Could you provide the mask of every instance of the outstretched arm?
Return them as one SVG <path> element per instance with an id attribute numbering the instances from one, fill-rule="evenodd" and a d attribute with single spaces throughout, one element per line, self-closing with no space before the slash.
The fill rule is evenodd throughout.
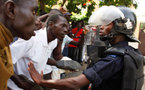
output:
<path id="1" fill-rule="evenodd" d="M 45 80 L 42 78 L 42 74 L 40 75 L 36 70 L 34 67 L 33 63 L 31 61 L 28 65 L 28 70 L 32 78 L 35 82 L 36 83 L 39 85 L 44 86 L 51 88 L 59 89 L 66 90 L 75 90 L 80 88 L 90 83 L 89 81 L 84 74 L 82 74 L 79 76 L 65 79 L 57 80 Z"/>
<path id="2" fill-rule="evenodd" d="M 34 82 L 30 81 L 26 76 L 22 75 L 17 75 L 14 73 L 15 74 L 11 77 L 11 81 L 12 79 L 14 83 L 19 87 L 23 89 L 28 90 L 30 89 L 35 85 Z"/>

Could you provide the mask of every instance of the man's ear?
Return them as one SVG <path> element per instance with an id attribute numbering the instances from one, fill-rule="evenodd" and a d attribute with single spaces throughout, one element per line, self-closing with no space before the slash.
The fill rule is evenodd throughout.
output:
<path id="1" fill-rule="evenodd" d="M 6 14 L 8 18 L 13 19 L 14 19 L 16 14 L 15 10 L 16 8 L 16 4 L 11 0 L 7 0 L 9 1 L 6 1 L 4 5 L 5 11 L 5 16 Z"/>
<path id="2" fill-rule="evenodd" d="M 48 27 L 53 27 L 54 26 L 54 22 L 50 21 L 49 20 Z"/>

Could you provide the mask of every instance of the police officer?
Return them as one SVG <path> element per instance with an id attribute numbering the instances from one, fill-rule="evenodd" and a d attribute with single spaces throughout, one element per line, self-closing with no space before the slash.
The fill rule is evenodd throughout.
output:
<path id="1" fill-rule="evenodd" d="M 58 80 L 49 80 L 45 81 L 39 73 L 37 73 L 34 67 L 32 62 L 29 63 L 29 67 L 28 69 L 30 73 L 33 80 L 38 84 L 43 86 L 47 86 L 47 87 L 60 89 L 65 90 L 75 90 L 80 88 L 90 83 L 92 83 L 92 90 L 141 90 L 141 88 L 143 84 L 143 57 L 137 50 L 130 46 L 128 44 L 129 41 L 135 42 L 139 42 L 133 36 L 133 32 L 135 28 L 136 24 L 136 19 L 135 15 L 130 9 L 126 8 L 120 8 L 120 9 L 114 6 L 103 6 L 93 13 L 89 20 L 90 25 L 94 25 L 99 26 L 100 32 L 99 31 L 100 38 L 101 40 L 109 42 L 111 47 L 106 50 L 105 53 L 106 56 L 98 61 L 95 65 L 88 69 L 83 72 L 83 74 L 79 75 L 79 76 L 66 79 Z M 125 11 L 129 16 L 128 18 L 125 13 Z"/>

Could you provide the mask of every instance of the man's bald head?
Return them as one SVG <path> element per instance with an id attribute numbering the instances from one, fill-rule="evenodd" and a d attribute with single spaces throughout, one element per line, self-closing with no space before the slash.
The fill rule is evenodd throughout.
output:
<path id="1" fill-rule="evenodd" d="M 7 1 L 12 1 L 16 3 L 20 2 L 18 1 L 23 1 L 21 0 L 0 0 L 0 4 L 3 4 Z"/>
<path id="2" fill-rule="evenodd" d="M 21 37 L 22 38 L 26 40 L 30 39 L 31 37 L 31 36 L 35 35 L 34 30 L 35 30 L 35 26 L 36 14 L 38 8 L 38 4 L 37 0 L 0 0 L 0 22 L 3 24 L 9 29 L 13 36 Z"/>
<path id="3" fill-rule="evenodd" d="M 25 2 L 30 0 L 0 0 L 0 5 L 3 5 L 5 2 L 10 1 L 14 2 L 16 5 L 20 5 L 21 4 L 25 1 Z"/>
<path id="4" fill-rule="evenodd" d="M 49 17 L 52 17 L 50 16 L 58 14 L 63 15 L 63 14 L 60 10 L 56 9 L 51 9 L 49 13 Z"/>

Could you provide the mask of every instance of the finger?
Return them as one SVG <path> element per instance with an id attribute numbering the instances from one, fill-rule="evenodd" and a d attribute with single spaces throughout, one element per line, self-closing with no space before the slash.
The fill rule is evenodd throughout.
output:
<path id="1" fill-rule="evenodd" d="M 43 71 L 41 71 L 41 76 L 43 79 Z"/>
<path id="2" fill-rule="evenodd" d="M 28 68 L 29 74 L 30 72 L 30 68 L 28 66 L 27 70 Z"/>
<path id="3" fill-rule="evenodd" d="M 31 60 L 28 64 L 28 67 L 30 67 Z"/>
<path id="4" fill-rule="evenodd" d="M 34 65 L 32 61 L 31 60 L 28 64 L 29 69 L 33 69 L 34 67 Z"/>

